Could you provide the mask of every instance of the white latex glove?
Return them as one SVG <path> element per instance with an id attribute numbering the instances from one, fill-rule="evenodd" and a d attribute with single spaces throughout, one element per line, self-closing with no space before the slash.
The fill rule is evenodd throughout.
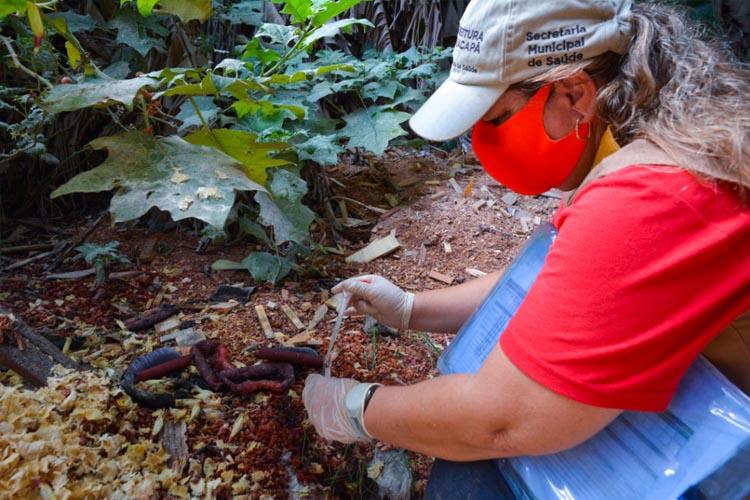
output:
<path id="1" fill-rule="evenodd" d="M 335 293 L 347 292 L 351 294 L 351 307 L 347 312 L 351 314 L 356 313 L 370 315 L 383 324 L 398 329 L 407 330 L 410 323 L 414 300 L 414 293 L 405 292 L 388 280 L 380 276 L 374 275 L 367 275 L 362 277 L 350 278 L 335 286 L 332 290 Z"/>
<path id="2" fill-rule="evenodd" d="M 319 374 L 312 374 L 307 377 L 302 397 L 309 418 L 319 435 L 326 439 L 347 444 L 357 442 L 367 442 L 371 439 L 363 428 L 357 428 L 350 418 L 345 405 L 345 399 L 350 390 L 361 384 L 357 380 L 326 377 Z"/>

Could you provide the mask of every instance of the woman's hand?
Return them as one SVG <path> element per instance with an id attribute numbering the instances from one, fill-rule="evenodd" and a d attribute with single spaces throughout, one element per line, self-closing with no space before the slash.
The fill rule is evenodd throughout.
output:
<path id="1" fill-rule="evenodd" d="M 319 435 L 326 439 L 347 444 L 357 442 L 366 442 L 371 440 L 364 428 L 363 420 L 364 404 L 364 394 L 361 390 L 365 389 L 374 384 L 360 384 L 357 380 L 326 377 L 316 374 L 312 374 L 307 377 L 302 397 L 309 418 Z M 350 402 L 356 410 L 357 418 L 352 419 L 346 406 L 347 395 L 350 395 Z M 349 394 L 354 389 L 356 394 Z"/>
<path id="2" fill-rule="evenodd" d="M 384 325 L 403 330 L 408 329 L 411 318 L 414 301 L 414 293 L 405 292 L 385 278 L 373 274 L 346 280 L 331 289 L 336 294 L 346 292 L 351 294 L 349 314 L 356 313 L 370 315 Z"/>

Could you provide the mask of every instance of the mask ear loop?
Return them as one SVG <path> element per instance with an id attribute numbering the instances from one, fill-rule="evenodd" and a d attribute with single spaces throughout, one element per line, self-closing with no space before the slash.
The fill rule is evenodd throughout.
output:
<path id="1" fill-rule="evenodd" d="M 580 126 L 581 119 L 579 117 L 576 122 L 575 132 L 577 140 L 584 140 L 581 136 L 579 128 Z M 588 140 L 590 138 L 591 132 L 590 127 L 587 131 L 587 137 L 584 139 Z"/>

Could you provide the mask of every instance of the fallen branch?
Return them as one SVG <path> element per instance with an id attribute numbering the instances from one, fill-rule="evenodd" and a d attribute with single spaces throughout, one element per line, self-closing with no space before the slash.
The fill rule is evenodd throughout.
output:
<path id="1" fill-rule="evenodd" d="M 15 371 L 31 384 L 39 387 L 46 386 L 48 377 L 54 364 L 58 363 L 67 368 L 78 369 L 78 365 L 64 354 L 49 340 L 35 332 L 26 324 L 4 308 L 0 307 L 0 319 L 3 319 L 0 340 L 0 365 Z M 5 333 L 9 333 L 13 337 L 13 343 L 5 343 Z M 23 349 L 19 349 L 19 342 L 23 342 Z"/>

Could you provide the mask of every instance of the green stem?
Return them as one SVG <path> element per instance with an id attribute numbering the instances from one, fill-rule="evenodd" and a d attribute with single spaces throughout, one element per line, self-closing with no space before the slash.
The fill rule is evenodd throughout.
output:
<path id="1" fill-rule="evenodd" d="M 265 71 L 262 75 L 264 77 L 270 76 L 285 63 L 302 50 L 301 46 L 313 29 L 311 22 L 309 22 L 304 29 L 302 34 L 293 47 L 285 54 L 269 69 Z"/>

